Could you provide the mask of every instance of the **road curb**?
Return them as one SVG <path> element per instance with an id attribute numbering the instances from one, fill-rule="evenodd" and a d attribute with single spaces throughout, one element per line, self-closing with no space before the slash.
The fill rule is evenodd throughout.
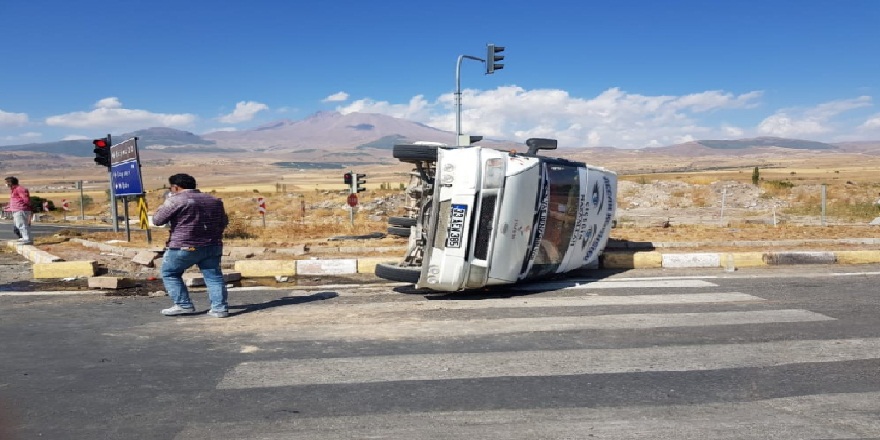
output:
<path id="1" fill-rule="evenodd" d="M 689 253 L 664 253 L 656 251 L 606 251 L 601 258 L 601 267 L 605 269 L 696 268 L 720 268 L 731 269 L 739 267 L 822 264 L 871 264 L 880 263 L 880 251 L 865 250 L 863 251 L 778 251 L 756 252 L 729 252 L 715 253 L 711 252 Z M 656 260 L 660 257 L 659 266 Z"/>
<path id="2" fill-rule="evenodd" d="M 745 267 L 818 264 L 871 264 L 880 263 L 880 250 L 822 251 L 706 252 L 672 252 L 668 250 L 690 247 L 693 243 L 680 243 L 678 247 L 674 243 L 618 242 L 603 253 L 599 267 L 603 269 L 639 269 L 724 268 L 728 270 Z M 297 276 L 346 275 L 372 273 L 377 263 L 395 259 L 387 257 L 363 257 L 359 258 L 318 258 L 295 260 L 260 260 L 242 259 L 235 262 L 234 271 L 241 273 L 242 278 L 281 276 Z M 30 245 L 24 245 L 9 241 L 6 245 L 33 262 L 41 277 L 52 277 L 56 274 L 61 278 L 85 274 L 94 262 L 68 262 Z M 116 250 L 112 245 L 76 240 L 81 244 L 109 251 Z M 875 239 L 840 239 L 833 243 L 874 244 Z M 125 248 L 127 253 L 135 255 L 144 249 Z M 751 245 L 766 245 L 770 242 L 747 242 Z M 789 245 L 804 243 L 789 241 Z"/>

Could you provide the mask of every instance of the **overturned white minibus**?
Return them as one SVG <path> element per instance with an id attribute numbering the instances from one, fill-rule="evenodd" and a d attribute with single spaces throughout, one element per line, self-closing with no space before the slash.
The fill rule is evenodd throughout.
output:
<path id="1" fill-rule="evenodd" d="M 377 264 L 376 275 L 389 280 L 411 282 L 417 287 L 440 291 L 458 291 L 552 276 L 595 264 L 607 241 L 615 214 L 617 175 L 612 171 L 578 162 L 538 155 L 538 150 L 556 149 L 556 141 L 551 139 L 528 139 L 528 152 L 523 154 L 476 146 L 450 147 L 434 144 L 395 145 L 394 157 L 415 165 L 408 195 L 413 199 L 411 224 L 407 254 L 399 264 Z"/>

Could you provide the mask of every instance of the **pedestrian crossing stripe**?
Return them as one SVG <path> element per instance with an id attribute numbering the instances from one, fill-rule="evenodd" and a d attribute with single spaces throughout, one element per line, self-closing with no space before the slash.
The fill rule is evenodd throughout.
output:
<path id="1" fill-rule="evenodd" d="M 284 320 L 284 332 L 265 331 L 269 324 L 262 320 L 260 341 L 324 341 L 329 340 L 372 341 L 474 337 L 478 336 L 536 332 L 550 332 L 596 330 L 620 330 L 697 327 L 725 325 L 752 325 L 757 324 L 828 321 L 835 319 L 821 314 L 799 309 L 778 310 L 734 311 L 694 313 L 662 313 L 616 314 L 582 316 L 554 316 L 515 318 L 457 320 L 404 319 L 392 315 L 380 319 L 347 315 L 335 318 L 336 322 L 328 323 L 325 314 L 316 315 L 322 319 L 311 318 L 296 325 Z"/>
<path id="2" fill-rule="evenodd" d="M 360 438 L 407 439 L 470 439 L 491 438 L 515 440 L 578 438 L 592 438 L 608 440 L 654 439 L 674 439 L 753 440 L 811 438 L 837 439 L 876 438 L 880 435 L 880 392 L 838 393 L 777 398 L 744 402 L 718 402 L 702 405 L 687 404 L 655 406 L 651 405 L 624 407 L 583 407 L 412 412 L 306 417 L 249 423 L 238 420 L 229 422 L 189 423 L 174 439 L 181 440 L 206 439 L 209 433 L 222 432 L 224 440 L 284 440 L 294 438 L 324 439 Z"/>
<path id="3" fill-rule="evenodd" d="M 451 353 L 284 360 L 241 363 L 223 377 L 217 389 L 238 389 L 314 385 L 375 383 L 381 382 L 480 379 L 498 377 L 541 377 L 620 373 L 701 371 L 753 367 L 769 367 L 805 363 L 826 363 L 873 359 L 880 359 L 880 338 L 848 339 L 781 341 L 737 344 L 688 345 L 616 349 L 589 349 L 522 351 L 475 353 Z"/>

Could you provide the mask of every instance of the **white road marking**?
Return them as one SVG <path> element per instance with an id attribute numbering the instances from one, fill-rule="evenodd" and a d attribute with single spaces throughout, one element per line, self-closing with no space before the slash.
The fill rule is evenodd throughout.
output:
<path id="1" fill-rule="evenodd" d="M 419 298 L 410 301 L 388 302 L 375 302 L 360 304 L 328 304 L 323 302 L 307 303 L 301 306 L 325 308 L 328 315 L 336 315 L 368 311 L 384 313 L 396 313 L 406 311 L 464 310 L 519 308 L 587 307 L 629 305 L 655 305 L 754 302 L 766 301 L 765 299 L 740 292 L 725 292 L 721 293 L 709 293 L 609 296 L 592 295 L 573 297 L 534 297 L 522 296 L 506 298 L 492 298 L 457 300 L 427 300 Z M 285 312 L 297 313 L 291 309 Z"/>
<path id="2" fill-rule="evenodd" d="M 631 288 L 686 288 L 709 287 L 717 287 L 718 285 L 711 282 L 698 279 L 660 279 L 654 278 L 650 279 L 635 280 L 635 279 L 616 281 L 612 280 L 592 281 L 577 281 L 573 280 L 558 282 L 557 281 L 528 284 L 515 285 L 511 287 L 511 290 L 523 290 L 527 291 L 540 290 L 577 289 L 608 289 Z"/>
<path id="3" fill-rule="evenodd" d="M 647 439 L 652 440 L 702 440 L 708 438 L 722 440 L 746 440 L 824 438 L 852 439 L 880 436 L 880 392 L 798 396 L 746 402 L 600 408 L 560 408 L 517 410 L 411 412 L 329 417 L 294 417 L 288 420 L 268 422 L 212 422 L 208 424 L 189 424 L 175 440 L 211 440 L 221 433 L 225 440 L 260 440 L 368 438 L 423 440 L 492 438 L 514 440 L 595 438 L 609 440 Z"/>
<path id="4" fill-rule="evenodd" d="M 428 320 L 417 317 L 407 317 L 393 316 L 385 320 L 370 319 L 360 316 L 337 316 L 331 324 L 316 324 L 312 321 L 301 324 L 287 323 L 285 331 L 260 334 L 262 341 L 324 340 L 377 340 L 430 339 L 533 332 L 559 332 L 563 331 L 639 329 L 728 325 L 744 325 L 789 322 L 815 322 L 835 319 L 824 315 L 800 309 L 779 310 L 710 312 L 702 313 L 669 313 L 619 314 L 588 316 L 557 316 L 526 318 L 480 319 L 458 320 Z"/>
<path id="5" fill-rule="evenodd" d="M 329 384 L 348 384 L 402 381 L 425 381 L 503 377 L 539 377 L 596 374 L 674 371 L 699 371 L 751 367 L 767 367 L 803 363 L 824 363 L 871 359 L 880 359 L 880 338 L 864 339 L 780 341 L 759 343 L 694 345 L 616 349 L 592 349 L 470 353 L 454 353 L 311 359 L 297 359 L 242 363 L 225 375 L 218 385 L 218 389 L 237 389 Z"/>

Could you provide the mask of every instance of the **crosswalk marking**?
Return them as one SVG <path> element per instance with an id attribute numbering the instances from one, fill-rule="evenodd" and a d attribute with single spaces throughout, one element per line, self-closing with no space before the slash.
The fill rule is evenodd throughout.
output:
<path id="1" fill-rule="evenodd" d="M 365 438 L 402 439 L 465 439 L 486 438 L 489 431 L 492 438 L 516 440 L 586 438 L 610 440 L 646 439 L 719 440 L 754 440 L 812 438 L 863 439 L 880 436 L 880 392 L 817 395 L 769 399 L 755 402 L 717 403 L 709 405 L 678 405 L 601 408 L 563 408 L 512 410 L 414 412 L 328 417 L 298 417 L 293 420 L 268 423 L 215 422 L 188 425 L 175 440 L 209 439 L 218 432 L 227 440 L 263 440 Z"/>
<path id="2" fill-rule="evenodd" d="M 759 302 L 766 301 L 762 298 L 739 292 L 722 292 L 720 293 L 691 293 L 683 294 L 607 296 L 592 295 L 588 296 L 543 298 L 539 297 L 524 297 L 457 300 L 420 300 L 393 302 L 375 302 L 360 304 L 334 304 L 329 306 L 323 303 L 315 303 L 314 308 L 319 308 L 329 315 L 336 315 L 369 311 L 385 313 L 394 313 L 410 311 L 465 310 L 516 308 L 588 307 L 597 306 L 693 304 L 712 303 Z M 297 313 L 296 309 L 290 308 L 287 313 Z"/>
<path id="3" fill-rule="evenodd" d="M 432 339 L 448 337 L 467 337 L 525 332 L 543 332 L 558 331 L 639 329 L 728 325 L 738 325 L 789 322 L 815 322 L 835 319 L 824 315 L 800 309 L 740 311 L 693 313 L 655 313 L 584 316 L 557 316 L 543 317 L 457 320 L 403 319 L 393 316 L 382 319 L 364 319 L 356 317 L 342 317 L 338 322 L 330 324 L 306 323 L 299 325 L 286 324 L 288 330 L 283 333 L 267 333 L 261 336 L 263 340 L 334 340 L 339 339 L 356 340 L 419 339 Z"/>
<path id="4" fill-rule="evenodd" d="M 242 363 L 225 375 L 218 385 L 219 389 L 230 389 L 325 384 L 344 384 L 401 381 L 418 381 L 483 378 L 510 376 L 559 376 L 591 374 L 672 371 L 694 371 L 749 367 L 770 367 L 790 364 L 836 362 L 870 359 L 880 359 L 880 338 L 856 339 L 781 341 L 740 344 L 719 344 L 613 349 L 590 349 L 471 353 L 453 353 L 340 358 L 302 359 Z"/>
<path id="5" fill-rule="evenodd" d="M 569 280 L 562 282 L 547 282 L 527 284 L 520 284 L 509 287 L 511 290 L 522 291 L 572 289 L 595 289 L 648 288 L 685 288 L 716 287 L 717 284 L 707 281 L 699 279 L 659 279 L 639 280 L 631 279 L 629 280 L 611 280 L 593 281 L 585 280 L 581 281 Z"/>

